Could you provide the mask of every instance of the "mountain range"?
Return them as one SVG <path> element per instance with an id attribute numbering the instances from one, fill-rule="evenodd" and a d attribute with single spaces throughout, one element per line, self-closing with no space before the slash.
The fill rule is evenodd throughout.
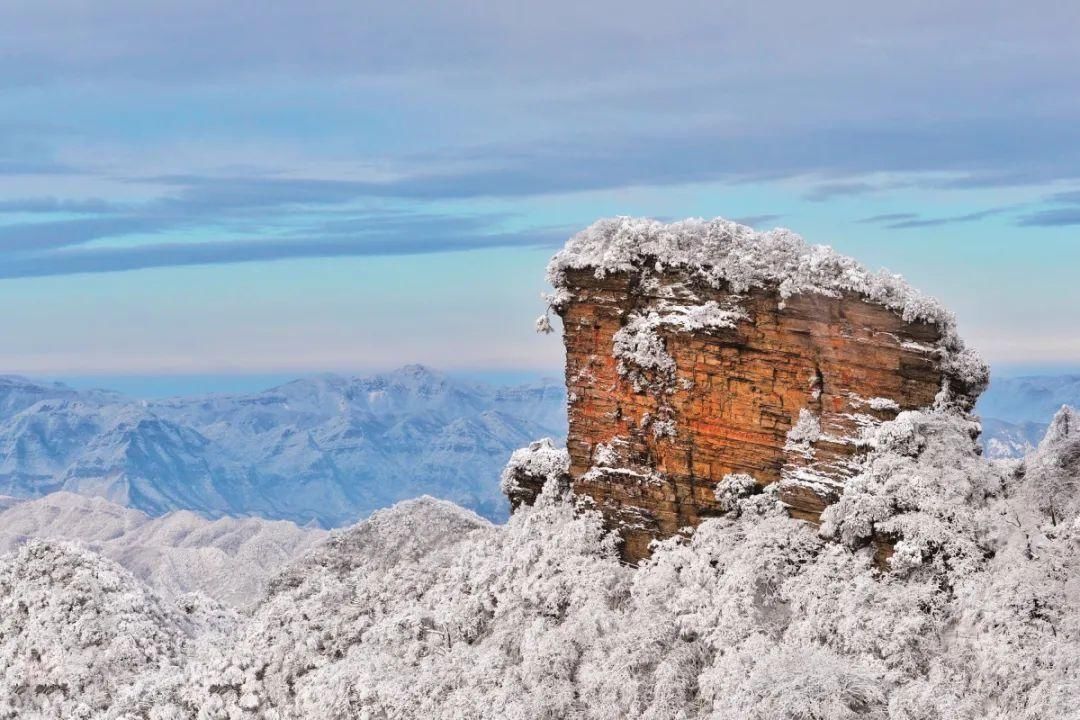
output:
<path id="1" fill-rule="evenodd" d="M 108 390 L 77 390 L 59 383 L 43 383 L 17 377 L 0 377 L 0 507 L 61 491 L 96 497 L 154 516 L 186 509 L 210 518 L 251 515 L 326 528 L 346 525 L 401 500 L 426 494 L 451 500 L 497 522 L 507 518 L 508 507 L 498 488 L 498 476 L 512 451 L 544 436 L 563 442 L 566 433 L 565 388 L 556 380 L 513 386 L 496 386 L 459 380 L 418 364 L 366 377 L 314 376 L 255 393 L 139 401 Z M 979 402 L 985 451 L 990 458 L 1021 457 L 1038 444 L 1053 413 L 1065 403 L 1080 407 L 1080 376 L 997 378 Z"/>
<path id="2" fill-rule="evenodd" d="M 80 391 L 61 384 L 43 384 L 16 377 L 0 377 L 0 496 L 34 499 L 59 490 L 96 497 L 155 516 L 181 508 L 212 517 L 253 515 L 325 527 L 345 525 L 405 498 L 426 494 L 449 499 L 495 521 L 505 519 L 509 508 L 498 488 L 498 474 L 513 450 L 539 437 L 565 438 L 565 391 L 558 381 L 501 388 L 454 379 L 424 366 L 412 365 L 387 373 L 360 378 L 325 375 L 295 381 L 258 393 L 147 401 L 131 399 L 109 391 Z"/>
<path id="3" fill-rule="evenodd" d="M 559 464 L 549 463 L 543 493 L 498 525 L 444 500 L 419 497 L 376 512 L 289 560 L 243 608 L 231 608 L 197 593 L 171 597 L 108 554 L 54 538 L 30 540 L 0 558 L 0 718 L 92 718 L 346 720 L 357 718 L 504 719 L 508 718 L 828 720 L 1062 720 L 1075 717 L 1080 687 L 1080 535 L 1080 414 L 1060 410 L 1038 449 L 1013 467 L 987 461 L 973 446 L 970 419 L 948 409 L 911 413 L 881 426 L 866 456 L 870 471 L 831 507 L 830 530 L 788 516 L 774 485 L 755 493 L 730 493 L 731 508 L 671 542 L 657 543 L 652 559 L 636 567 L 622 561 L 602 518 L 559 492 Z M 83 509 L 114 514 L 122 527 L 132 511 L 110 509 L 105 502 L 61 493 L 22 505 L 46 519 L 57 497 L 65 511 L 42 527 L 84 524 Z M 266 522 L 245 520 L 182 522 L 190 513 L 173 513 L 150 536 L 167 543 L 188 528 L 215 548 L 236 532 L 215 533 L 212 527 Z M 877 562 L 868 539 L 883 526 L 904 532 L 889 560 Z"/>
<path id="4" fill-rule="evenodd" d="M 184 509 L 153 518 L 140 511 L 120 506 L 99 497 L 90 497 L 61 491 L 33 500 L 23 501 L 0 511 L 0 555 L 14 551 L 32 539 L 74 541 L 120 564 L 166 599 L 177 600 L 190 593 L 201 593 L 227 606 L 243 608 L 264 594 L 269 579 L 286 565 L 328 538 L 327 530 L 300 527 L 288 521 L 273 521 L 253 517 L 208 519 Z"/>
<path id="5" fill-rule="evenodd" d="M 1043 437 L 1052 418 L 1063 405 L 1080 408 L 1080 375 L 993 377 L 989 388 L 981 397 L 977 406 L 983 425 L 983 442 L 987 456 L 993 459 L 1022 457 L 1033 450 Z"/>

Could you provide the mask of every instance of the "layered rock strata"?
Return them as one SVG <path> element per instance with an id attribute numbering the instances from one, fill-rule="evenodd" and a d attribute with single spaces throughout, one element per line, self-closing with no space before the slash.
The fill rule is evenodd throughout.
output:
<path id="1" fill-rule="evenodd" d="M 759 486 L 780 482 L 780 496 L 793 516 L 814 521 L 858 469 L 871 430 L 900 412 L 949 402 L 968 410 L 986 382 L 986 366 L 958 340 L 952 316 L 934 301 L 913 291 L 896 276 L 869 273 L 853 261 L 784 231 L 762 233 L 722 220 L 664 224 L 619 217 L 598 223 L 575 237 L 553 260 L 548 272 L 556 291 L 549 305 L 563 320 L 569 398 L 568 475 L 575 493 L 592 499 L 622 536 L 624 556 L 631 561 L 646 557 L 651 540 L 668 537 L 723 511 L 715 489 L 727 478 L 748 476 Z"/>

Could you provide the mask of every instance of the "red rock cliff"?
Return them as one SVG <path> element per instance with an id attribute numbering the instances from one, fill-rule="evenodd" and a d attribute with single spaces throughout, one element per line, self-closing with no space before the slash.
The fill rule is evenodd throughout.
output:
<path id="1" fill-rule="evenodd" d="M 569 475 L 576 494 L 591 497 L 623 538 L 627 559 L 645 557 L 651 539 L 666 537 L 724 510 L 714 491 L 722 481 L 780 485 L 780 496 L 794 516 L 814 521 L 857 469 L 865 431 L 907 409 L 923 408 L 938 402 L 970 406 L 985 383 L 986 368 L 956 337 L 952 315 L 893 276 L 869 273 L 849 259 L 783 231 L 761 234 L 727 221 L 688 221 L 671 225 L 623 218 L 600 222 L 574 238 L 553 260 L 549 272 L 556 291 L 550 306 L 563 320 L 569 402 Z"/>

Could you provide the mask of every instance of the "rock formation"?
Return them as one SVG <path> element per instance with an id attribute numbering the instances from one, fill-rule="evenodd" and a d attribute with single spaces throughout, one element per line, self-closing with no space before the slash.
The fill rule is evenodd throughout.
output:
<path id="1" fill-rule="evenodd" d="M 546 438 L 531 443 L 528 447 L 517 450 L 513 453 L 501 475 L 501 490 L 510 502 L 512 511 L 516 511 L 522 504 L 531 505 L 549 482 L 557 483 L 561 492 L 570 489 L 568 470 L 569 460 L 566 451 L 555 447 L 550 439 Z"/>
<path id="2" fill-rule="evenodd" d="M 724 510 L 716 489 L 724 482 L 751 489 L 779 481 L 781 498 L 793 516 L 816 522 L 822 509 L 837 498 L 846 480 L 855 475 L 872 430 L 901 411 L 948 403 L 969 410 L 988 379 L 986 367 L 957 337 L 953 316 L 935 301 L 914 291 L 898 276 L 868 272 L 854 261 L 783 230 L 761 233 L 722 219 L 669 224 L 619 217 L 600 222 L 574 237 L 552 260 L 548 275 L 556 291 L 549 306 L 563 321 L 569 399 L 568 476 L 577 495 L 590 497 L 624 539 L 623 554 L 632 561 L 647 556 L 650 540 L 670 536 Z M 514 504 L 539 485 L 522 477 Z M 551 329 L 546 315 L 539 327 Z"/>

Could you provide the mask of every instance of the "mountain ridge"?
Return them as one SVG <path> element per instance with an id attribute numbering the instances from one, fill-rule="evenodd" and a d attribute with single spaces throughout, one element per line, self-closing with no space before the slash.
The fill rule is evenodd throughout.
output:
<path id="1" fill-rule="evenodd" d="M 24 500 L 61 490 L 99 496 L 158 515 L 177 509 L 190 509 L 208 517 L 256 515 L 327 527 L 349 524 L 372 510 L 425 492 L 450 499 L 496 521 L 506 518 L 507 505 L 498 490 L 498 475 L 513 450 L 540 436 L 562 441 L 566 434 L 565 387 L 557 380 L 500 386 L 462 380 L 422 365 L 408 365 L 394 371 L 365 376 L 323 374 L 282 383 L 262 391 L 141 400 L 103 389 L 78 390 L 59 382 L 39 382 L 16 375 L 0 375 L 0 494 Z M 989 458 L 1018 458 L 1034 450 L 1055 410 L 1065 403 L 1080 404 L 1078 375 L 1016 378 L 995 378 L 978 406 L 983 418 L 983 444 Z"/>
<path id="2" fill-rule="evenodd" d="M 325 530 L 299 527 L 290 522 L 252 517 L 207 519 L 189 510 L 174 511 L 157 517 L 96 497 L 61 491 L 36 499 L 22 501 L 5 508 L 0 505 L 0 555 L 16 551 L 34 540 L 76 543 L 123 566 L 161 596 L 173 600 L 190 593 L 200 593 L 229 606 L 246 607 L 266 590 L 269 579 L 280 569 L 329 537 Z"/>
<path id="3" fill-rule="evenodd" d="M 106 390 L 79 391 L 59 383 L 40 384 L 13 376 L 0 380 L 0 494 L 27 498 L 62 490 L 101 497 L 156 515 L 187 508 L 209 517 L 254 514 L 329 527 L 350 523 L 378 508 L 423 493 L 443 496 L 493 519 L 505 519 L 508 508 L 498 489 L 498 475 L 510 452 L 537 435 L 565 436 L 565 391 L 553 382 L 497 387 L 457 379 L 422 365 L 412 365 L 363 378 L 326 374 L 291 381 L 257 393 L 212 395 L 158 400 L 134 400 Z"/>

